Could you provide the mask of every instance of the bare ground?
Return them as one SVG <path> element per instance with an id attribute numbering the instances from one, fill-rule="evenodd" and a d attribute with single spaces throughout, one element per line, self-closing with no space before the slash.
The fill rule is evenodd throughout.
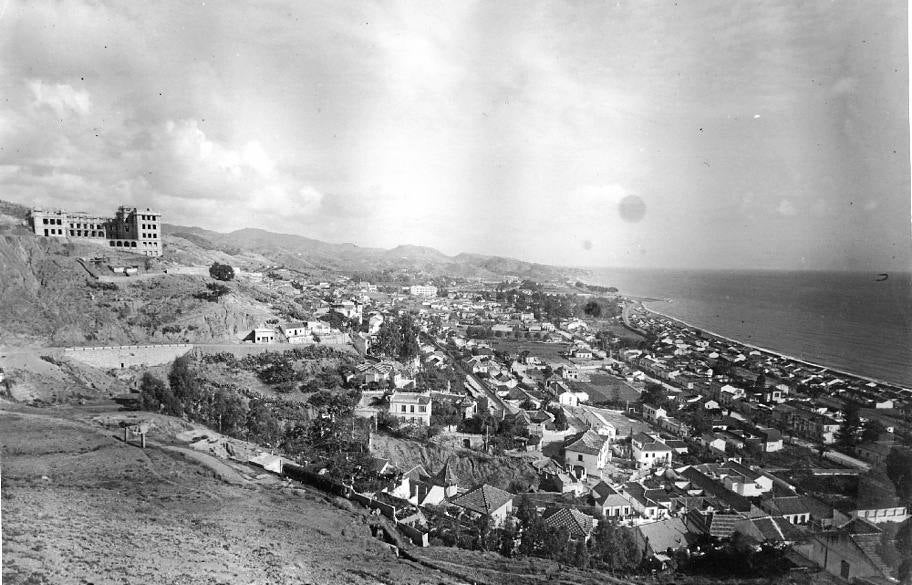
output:
<path id="1" fill-rule="evenodd" d="M 247 482 L 241 487 L 219 480 L 211 468 L 181 453 L 153 446 L 144 450 L 120 442 L 103 429 L 79 420 L 64 420 L 74 413 L 56 409 L 52 412 L 9 406 L 0 411 L 0 444 L 2 448 L 3 578 L 7 584 L 44 583 L 143 583 L 147 584 L 218 583 L 450 583 L 459 581 L 431 569 L 398 558 L 379 541 L 370 536 L 367 514 L 334 507 L 321 493 L 284 486 L 275 480 Z"/>

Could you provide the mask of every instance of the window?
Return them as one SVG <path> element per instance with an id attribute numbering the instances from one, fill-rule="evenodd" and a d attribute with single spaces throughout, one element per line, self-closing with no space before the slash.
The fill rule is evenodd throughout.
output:
<path id="1" fill-rule="evenodd" d="M 401 407 L 401 412 L 406 412 L 406 407 L 407 406 L 403 405 Z"/>
<path id="2" fill-rule="evenodd" d="M 48 236 L 49 235 L 48 231 L 49 231 L 48 229 L 44 229 L 44 236 Z"/>
<path id="3" fill-rule="evenodd" d="M 840 576 L 845 579 L 849 579 L 850 572 L 851 568 L 849 563 L 844 560 L 842 560 L 840 564 Z"/>
<path id="4" fill-rule="evenodd" d="M 578 455 L 577 458 L 578 456 L 578 461 L 583 461 L 583 455 Z"/>
<path id="5" fill-rule="evenodd" d="M 110 247 L 115 247 L 115 241 L 112 240 L 110 241 L 109 242 Z"/>
<path id="6" fill-rule="evenodd" d="M 409 411 L 410 413 L 414 413 L 415 411 L 415 407 L 414 405 L 410 405 L 410 409 Z"/>
<path id="7" fill-rule="evenodd" d="M 131 247 L 137 247 L 137 243 L 138 242 L 135 241 L 131 242 Z"/>
<path id="8" fill-rule="evenodd" d="M 421 413 L 425 413 L 426 411 L 426 407 L 422 405 L 420 406 L 419 407 L 419 412 Z"/>
<path id="9" fill-rule="evenodd" d="M 43 224 L 46 225 L 48 224 L 48 220 L 47 218 L 43 218 Z"/>

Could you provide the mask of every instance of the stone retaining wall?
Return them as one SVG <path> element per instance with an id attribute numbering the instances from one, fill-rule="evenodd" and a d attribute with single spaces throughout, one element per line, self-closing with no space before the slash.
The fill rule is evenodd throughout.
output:
<path id="1" fill-rule="evenodd" d="M 63 352 L 64 357 L 71 358 L 94 367 L 103 368 L 123 368 L 135 366 L 149 366 L 165 364 L 171 362 L 178 357 L 185 355 L 194 348 L 189 344 L 163 344 L 159 345 L 81 347 L 66 348 Z"/>

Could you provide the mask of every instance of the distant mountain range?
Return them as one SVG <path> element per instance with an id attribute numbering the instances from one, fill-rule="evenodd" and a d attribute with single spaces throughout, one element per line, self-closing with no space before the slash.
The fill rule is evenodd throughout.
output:
<path id="1" fill-rule="evenodd" d="M 561 279 L 570 270 L 503 257 L 461 253 L 455 256 L 449 256 L 433 248 L 413 245 L 401 245 L 391 249 L 362 247 L 349 243 L 335 244 L 296 235 L 275 233 L 255 228 L 247 228 L 227 233 L 222 233 L 197 227 L 163 224 L 163 234 L 167 237 L 184 239 L 204 249 L 217 251 L 232 255 L 251 253 L 265 257 L 289 268 L 301 270 L 321 270 L 351 272 L 364 272 L 402 269 L 431 276 L 448 275 L 456 277 L 495 278 L 506 276 L 544 280 Z"/>

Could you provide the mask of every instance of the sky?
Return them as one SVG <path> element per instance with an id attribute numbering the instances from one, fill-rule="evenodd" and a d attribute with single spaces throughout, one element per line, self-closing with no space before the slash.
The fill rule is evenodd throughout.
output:
<path id="1" fill-rule="evenodd" d="M 588 2 L 471 1 L 419 2 L 139 2 L 0 0 L 0 200 L 108 214 L 121 204 L 154 208 L 167 222 L 225 231 L 248 227 L 383 248 L 404 244 L 432 246 L 448 254 L 474 252 L 572 266 L 852 270 L 886 271 L 912 268 L 909 130 L 908 16 L 906 2 L 730 2 Z"/>

